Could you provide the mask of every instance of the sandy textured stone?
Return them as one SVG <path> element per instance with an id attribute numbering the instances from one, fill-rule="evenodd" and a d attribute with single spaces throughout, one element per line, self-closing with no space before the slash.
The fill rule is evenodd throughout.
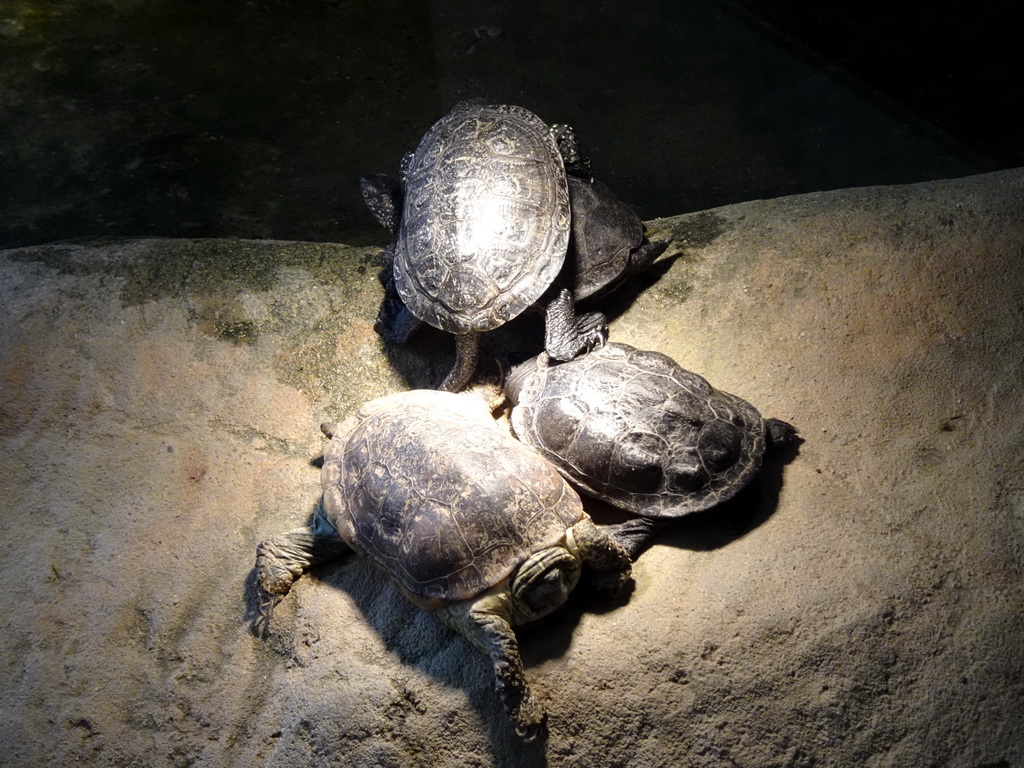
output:
<path id="1" fill-rule="evenodd" d="M 252 561 L 260 539 L 304 522 L 318 499 L 319 424 L 385 392 L 437 382 L 451 363 L 450 339 L 427 332 L 413 351 L 385 351 L 371 328 L 380 296 L 375 249 L 282 242 L 151 240 L 49 245 L 0 253 L 0 491 L 3 496 L 0 761 L 3 765 L 324 766 L 1009 766 L 1024 763 L 1024 380 L 1024 170 L 912 186 L 855 189 L 743 204 L 649 223 L 654 231 L 675 235 L 677 257 L 611 301 L 613 339 L 657 350 L 800 429 L 804 442 L 790 462 L 771 462 L 756 488 L 714 515 L 676 525 L 637 561 L 635 593 L 620 605 L 604 606 L 580 595 L 560 612 L 520 632 L 529 678 L 551 713 L 548 743 L 523 746 L 514 738 L 494 694 L 488 663 L 463 640 L 406 602 L 365 563 L 353 560 L 315 570 L 280 604 L 266 642 L 250 634 Z M 528 321 L 488 341 L 499 353 L 532 338 Z"/>

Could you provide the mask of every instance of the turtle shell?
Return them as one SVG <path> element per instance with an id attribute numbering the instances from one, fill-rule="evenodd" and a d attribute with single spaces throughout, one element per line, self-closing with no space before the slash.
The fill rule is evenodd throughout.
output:
<path id="1" fill-rule="evenodd" d="M 545 355 L 528 362 L 513 374 L 509 389 L 515 403 L 511 421 L 517 437 L 538 450 L 579 490 L 635 514 L 651 518 L 672 518 L 707 509 L 731 497 L 748 484 L 760 468 L 766 444 L 766 424 L 757 410 L 745 400 L 712 387 L 703 377 L 685 370 L 664 354 L 639 350 L 624 344 L 612 343 L 569 362 L 549 366 Z"/>
<path id="2" fill-rule="evenodd" d="M 634 211 L 618 199 L 608 187 L 597 180 L 587 181 L 574 177 L 568 177 L 568 181 L 572 208 L 572 249 L 575 259 L 574 297 L 578 302 L 615 285 L 630 266 L 629 254 L 643 243 L 643 224 Z"/>
<path id="3" fill-rule="evenodd" d="M 548 462 L 497 425 L 483 401 L 475 396 L 417 389 L 368 402 L 338 428 L 325 454 L 321 477 L 326 517 L 352 549 L 384 570 L 411 600 L 429 611 L 449 602 L 469 598 L 501 582 L 532 553 L 558 544 L 583 514 L 581 499 Z"/>
<path id="4" fill-rule="evenodd" d="M 394 262 L 395 285 L 403 302 L 415 316 L 439 328 L 457 334 L 488 330 L 502 325 L 536 302 L 558 275 L 567 253 L 570 225 L 569 195 L 563 162 L 547 124 L 522 107 L 463 102 L 430 129 L 406 163 L 405 194 Z"/>

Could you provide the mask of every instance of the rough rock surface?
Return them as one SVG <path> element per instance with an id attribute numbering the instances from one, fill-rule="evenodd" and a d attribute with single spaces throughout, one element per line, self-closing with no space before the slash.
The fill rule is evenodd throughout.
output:
<path id="1" fill-rule="evenodd" d="M 665 352 L 717 385 L 798 426 L 804 439 L 797 454 L 766 468 L 762 482 L 725 509 L 666 531 L 635 565 L 636 590 L 624 603 L 607 607 L 582 594 L 549 619 L 520 632 L 529 678 L 550 711 L 548 743 L 523 746 L 512 734 L 493 692 L 487 662 L 462 639 L 407 603 L 365 563 L 353 560 L 315 570 L 279 605 L 267 641 L 252 636 L 252 565 L 257 541 L 305 521 L 318 497 L 319 421 L 339 418 L 359 402 L 403 387 L 437 382 L 451 361 L 450 338 L 427 334 L 416 351 L 386 354 L 371 328 L 379 296 L 374 249 L 278 242 L 157 240 L 50 245 L 0 253 L 0 472 L 4 533 L 0 546 L 0 762 L 5 766 L 645 766 L 1008 766 L 1024 764 L 1024 222 L 1024 170 L 943 182 L 841 191 L 742 204 L 650 223 L 657 234 L 674 233 L 677 256 L 613 303 L 612 339 Z M 517 341 L 508 334 L 490 341 L 492 352 Z"/>

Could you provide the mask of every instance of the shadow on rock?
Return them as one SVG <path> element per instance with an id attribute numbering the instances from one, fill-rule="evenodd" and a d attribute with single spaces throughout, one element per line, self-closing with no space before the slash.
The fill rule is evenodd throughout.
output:
<path id="1" fill-rule="evenodd" d="M 611 292 L 592 301 L 582 302 L 580 306 L 586 310 L 597 310 L 602 312 L 610 322 L 625 314 L 641 295 L 659 282 L 684 254 L 676 252 L 662 257 L 642 273 L 631 276 Z"/>
<path id="2" fill-rule="evenodd" d="M 346 594 L 366 625 L 377 635 L 389 655 L 402 668 L 411 668 L 435 680 L 445 688 L 462 690 L 485 724 L 496 764 L 511 768 L 522 766 L 541 768 L 547 765 L 545 738 L 529 743 L 517 737 L 495 689 L 494 674 L 490 660 L 461 635 L 404 598 L 382 573 L 371 564 L 354 555 L 342 561 L 315 569 L 312 573 L 326 584 Z M 531 675 L 531 667 L 538 663 L 530 647 L 537 639 L 530 633 L 516 628 L 527 678 L 535 691 L 543 691 L 543 683 Z M 341 617 L 341 624 L 352 624 L 355 617 Z M 563 654 L 570 642 L 567 636 L 561 644 Z M 545 624 L 551 616 L 537 623 Z M 553 634 L 551 624 L 547 630 Z"/>

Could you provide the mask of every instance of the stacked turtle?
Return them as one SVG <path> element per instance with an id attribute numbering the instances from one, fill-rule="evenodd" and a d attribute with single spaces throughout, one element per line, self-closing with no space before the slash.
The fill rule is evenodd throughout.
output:
<path id="1" fill-rule="evenodd" d="M 641 220 L 602 184 L 591 179 L 589 162 L 581 155 L 572 128 L 561 125 L 550 126 L 525 108 L 474 101 L 462 102 L 428 131 L 416 149 L 403 158 L 400 182 L 381 174 L 362 180 L 362 196 L 378 221 L 397 237 L 387 251 L 383 278 L 386 294 L 376 326 L 387 341 L 403 344 L 421 321 L 456 335 L 456 362 L 440 388 L 451 391 L 461 390 L 474 374 L 482 333 L 503 325 L 533 306 L 545 309 L 545 353 L 564 362 L 604 343 L 607 331 L 606 317 L 595 311 L 577 317 L 574 303 L 603 293 L 628 275 L 646 269 L 667 247 L 668 241 L 645 242 Z"/>
<path id="2" fill-rule="evenodd" d="M 435 124 L 403 162 L 399 181 L 381 175 L 362 180 L 363 197 L 374 214 L 397 238 L 388 249 L 384 299 L 376 328 L 389 343 L 404 343 L 423 321 L 456 335 L 456 363 L 438 390 L 414 390 L 372 400 L 340 424 L 321 425 L 330 440 L 322 470 L 323 499 L 310 525 L 264 541 L 258 546 L 256 567 L 263 621 L 306 568 L 353 551 L 377 565 L 415 605 L 435 613 L 492 659 L 498 693 L 519 736 L 531 740 L 544 733 L 546 715 L 526 684 L 513 626 L 543 617 L 562 604 L 583 575 L 601 592 L 616 596 L 631 582 L 631 563 L 660 524 L 731 498 L 756 475 L 767 445 L 789 441 L 795 431 L 781 420 L 764 420 L 751 404 L 715 388 L 662 355 L 606 342 L 607 322 L 599 311 L 577 315 L 575 303 L 602 294 L 630 274 L 649 267 L 669 243 L 646 241 L 639 218 L 593 178 L 569 128 L 547 125 L 524 108 L 473 101 L 460 104 Z M 482 335 L 532 307 L 545 310 L 544 352 L 514 369 L 506 382 L 515 436 L 492 417 L 493 404 L 469 392 L 455 395 L 473 378 Z M 636 516 L 619 526 L 599 527 L 587 516 L 577 490 L 620 507 Z"/>

